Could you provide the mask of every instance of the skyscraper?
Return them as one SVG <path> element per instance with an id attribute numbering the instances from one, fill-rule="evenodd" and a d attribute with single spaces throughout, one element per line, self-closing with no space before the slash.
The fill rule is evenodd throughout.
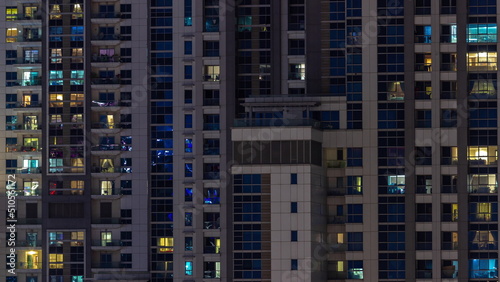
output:
<path id="1" fill-rule="evenodd" d="M 6 270 L 0 278 L 10 282 L 81 282 L 85 280 L 128 281 L 328 281 L 333 280 L 404 281 L 430 280 L 463 281 L 498 281 L 498 210 L 497 1 L 310 0 L 6 0 L 0 3 L 0 72 L 0 146 L 6 146 L 0 157 L 1 181 L 5 181 L 0 208 L 6 212 L 5 233 L 0 233 Z"/>

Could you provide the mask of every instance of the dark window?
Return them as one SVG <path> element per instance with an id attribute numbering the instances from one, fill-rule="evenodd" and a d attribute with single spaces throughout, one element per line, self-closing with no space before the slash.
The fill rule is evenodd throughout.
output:
<path id="1" fill-rule="evenodd" d="M 441 14 L 456 14 L 456 0 L 441 0 Z"/>
<path id="2" fill-rule="evenodd" d="M 363 205 L 361 204 L 348 204 L 347 207 L 347 222 L 350 223 L 362 223 L 363 221 Z"/>
<path id="3" fill-rule="evenodd" d="M 347 165 L 348 167 L 361 166 L 363 165 L 363 149 L 361 148 L 347 148 Z"/>
<path id="4" fill-rule="evenodd" d="M 415 164 L 418 165 L 432 165 L 432 147 L 416 147 L 415 150 Z"/>
<path id="5" fill-rule="evenodd" d="M 204 41 L 203 44 L 204 44 L 203 49 L 203 56 L 208 57 L 218 57 L 219 55 L 219 41 Z"/>
<path id="6" fill-rule="evenodd" d="M 294 242 L 298 241 L 298 231 L 291 231 L 291 241 Z"/>
<path id="7" fill-rule="evenodd" d="M 415 14 L 418 15 L 430 15 L 431 13 L 431 0 L 416 0 L 415 3 Z"/>
<path id="8" fill-rule="evenodd" d="M 431 222 L 432 220 L 432 204 L 430 203 L 420 203 L 416 204 L 416 221 L 419 222 Z"/>
<path id="9" fill-rule="evenodd" d="M 456 127 L 457 125 L 457 110 L 453 109 L 442 109 L 441 112 L 441 127 Z"/>
<path id="10" fill-rule="evenodd" d="M 305 55 L 305 40 L 301 39 L 289 39 L 289 55 Z"/>
<path id="11" fill-rule="evenodd" d="M 348 251 L 363 251 L 363 232 L 349 232 L 347 233 Z"/>
<path id="12" fill-rule="evenodd" d="M 292 173 L 291 176 L 291 184 L 297 184 L 297 180 L 298 180 L 297 176 L 298 176 L 296 173 Z"/>
<path id="13" fill-rule="evenodd" d="M 432 250 L 432 232 L 416 232 L 416 250 Z"/>
<path id="14" fill-rule="evenodd" d="M 192 41 L 184 41 L 184 54 L 187 55 L 191 55 L 192 53 Z"/>
<path id="15" fill-rule="evenodd" d="M 431 194 L 432 192 L 432 175 L 417 175 L 417 179 L 416 193 L 421 194 Z"/>
<path id="16" fill-rule="evenodd" d="M 292 213 L 297 213 L 298 211 L 298 203 L 296 202 L 291 202 L 291 206 L 290 211 Z"/>
<path id="17" fill-rule="evenodd" d="M 431 110 L 416 110 L 415 117 L 416 117 L 415 126 L 417 128 L 431 128 L 432 126 L 432 114 Z"/>

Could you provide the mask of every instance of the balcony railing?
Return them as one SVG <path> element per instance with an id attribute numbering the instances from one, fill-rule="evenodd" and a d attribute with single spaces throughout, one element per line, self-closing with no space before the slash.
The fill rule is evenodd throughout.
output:
<path id="1" fill-rule="evenodd" d="M 15 102 L 11 103 L 6 103 L 6 108 L 18 109 L 21 108 L 41 108 L 41 102 L 36 102 L 24 103 L 18 102 Z"/>
<path id="2" fill-rule="evenodd" d="M 119 218 L 94 218 L 96 219 L 92 219 L 92 224 L 119 224 L 121 223 L 121 219 Z"/>
<path id="3" fill-rule="evenodd" d="M 203 175 L 204 178 L 203 179 L 207 180 L 220 179 L 220 172 L 204 172 Z"/>
<path id="4" fill-rule="evenodd" d="M 281 127 L 292 126 L 290 127 L 297 126 L 307 126 L 315 128 L 320 128 L 320 122 L 310 119 L 286 119 L 277 118 L 273 119 L 236 119 L 234 122 L 234 127 Z"/>
<path id="5" fill-rule="evenodd" d="M 328 223 L 331 224 L 345 224 L 346 222 L 346 217 L 344 216 L 330 216 L 328 219 Z"/>
<path id="6" fill-rule="evenodd" d="M 338 243 L 334 244 L 331 244 L 330 247 L 333 253 L 334 252 L 343 252 L 347 251 L 348 247 L 348 245 L 344 243 Z"/>
<path id="7" fill-rule="evenodd" d="M 41 247 L 42 245 L 42 241 L 38 240 L 17 240 L 16 243 L 16 247 Z"/>
<path id="8" fill-rule="evenodd" d="M 94 129 L 122 129 L 131 128 L 131 123 L 92 123 L 91 128 Z"/>
<path id="9" fill-rule="evenodd" d="M 96 35 L 92 36 L 92 40 L 121 40 L 121 35 L 117 34 L 98 34 L 100 35 Z"/>
<path id="10" fill-rule="evenodd" d="M 204 278 L 220 278 L 220 270 L 205 270 L 204 273 Z"/>
<path id="11" fill-rule="evenodd" d="M 219 229 L 220 227 L 220 223 L 217 221 L 204 221 L 204 229 Z"/>
<path id="12" fill-rule="evenodd" d="M 41 189 L 16 189 L 15 191 L 18 197 L 19 196 L 41 196 Z"/>
<path id="13" fill-rule="evenodd" d="M 345 168 L 346 166 L 346 161 L 344 160 L 331 160 L 326 162 L 327 168 Z"/>
<path id="14" fill-rule="evenodd" d="M 122 268 L 122 265 L 124 265 L 120 262 L 98 262 L 96 263 L 92 263 L 92 268 L 106 268 L 104 269 L 113 268 Z"/>
<path id="15" fill-rule="evenodd" d="M 132 146 L 117 144 L 103 144 L 99 145 L 93 145 L 91 148 L 92 151 L 130 151 L 132 150 Z"/>
<path id="16" fill-rule="evenodd" d="M 98 78 L 94 78 L 91 80 L 92 84 L 97 85 L 104 85 L 117 84 L 121 84 L 121 79 L 116 77 L 112 78 L 102 77 L 96 77 Z"/>
<path id="17" fill-rule="evenodd" d="M 42 264 L 41 262 L 35 263 L 22 262 L 18 262 L 16 266 L 19 269 L 26 270 L 30 270 L 30 269 L 34 270 L 38 269 L 38 270 L 42 269 Z"/>
<path id="18" fill-rule="evenodd" d="M 18 218 L 17 220 L 17 224 L 20 225 L 38 225 L 42 223 L 42 219 L 40 218 Z"/>
<path id="19" fill-rule="evenodd" d="M 112 101 L 92 101 L 92 106 L 95 107 L 126 107 L 130 106 L 130 102 Z"/>
<path id="20" fill-rule="evenodd" d="M 346 187 L 331 187 L 333 188 L 328 188 L 327 193 L 328 196 L 342 196 L 346 194 Z"/>
<path id="21" fill-rule="evenodd" d="M 41 64 L 41 60 L 37 58 L 26 57 L 24 58 L 18 58 L 15 60 L 15 64 Z"/>
<path id="22" fill-rule="evenodd" d="M 204 82 L 205 81 L 209 81 L 213 82 L 220 81 L 220 75 L 218 74 L 207 74 L 203 75 L 203 77 Z"/>
<path id="23" fill-rule="evenodd" d="M 6 152 L 37 152 L 41 151 L 41 148 L 29 146 L 10 145 L 7 145 L 6 148 Z"/>
<path id="24" fill-rule="evenodd" d="M 116 55 L 111 56 L 105 55 L 101 55 L 93 54 L 91 60 L 91 62 L 120 62 L 121 60 L 120 56 Z"/>
<path id="25" fill-rule="evenodd" d="M 42 80 L 40 79 L 22 79 L 18 80 L 8 80 L 6 81 L 6 85 L 7 87 L 20 86 L 41 86 L 42 84 Z"/>
<path id="26" fill-rule="evenodd" d="M 41 42 L 42 40 L 43 39 L 39 36 L 25 36 L 27 37 L 21 36 L 16 36 L 18 37 L 13 37 L 15 38 L 17 42 Z"/>
<path id="27" fill-rule="evenodd" d="M 92 246 L 113 247 L 111 246 L 122 246 L 122 241 L 120 240 L 92 240 Z"/>
<path id="28" fill-rule="evenodd" d="M 6 126 L 6 130 L 41 130 L 41 124 L 33 124 L 25 123 L 23 124 L 7 124 Z"/>
<path id="29" fill-rule="evenodd" d="M 220 247 L 214 246 L 204 246 L 204 253 L 207 254 L 216 254 L 220 253 Z"/>
<path id="30" fill-rule="evenodd" d="M 121 18 L 121 14 L 120 13 L 110 12 L 101 12 L 99 13 L 94 13 L 92 14 L 92 18 L 100 18 L 98 19 L 107 18 Z"/>
<path id="31" fill-rule="evenodd" d="M 204 98 L 203 101 L 203 105 L 206 106 L 215 106 L 219 105 L 220 101 L 220 99 L 218 98 Z"/>
<path id="32" fill-rule="evenodd" d="M 28 14 L 17 14 L 13 15 L 9 14 L 7 17 L 8 20 L 41 20 L 42 18 L 42 16 L 37 14 L 38 15 Z"/>
<path id="33" fill-rule="evenodd" d="M 496 241 L 482 241 L 478 242 L 470 242 L 469 245 L 469 249 L 472 250 L 498 250 L 498 242 Z"/>
<path id="34" fill-rule="evenodd" d="M 216 147 L 212 147 L 208 148 L 204 148 L 203 151 L 203 155 L 219 155 L 220 153 L 220 148 Z"/>
<path id="35" fill-rule="evenodd" d="M 220 124 L 218 123 L 205 123 L 203 126 L 203 130 L 220 130 Z"/>
<path id="36" fill-rule="evenodd" d="M 127 172 L 124 170 L 129 167 L 92 167 L 92 173 L 123 173 Z"/>
<path id="37" fill-rule="evenodd" d="M 37 174 L 41 173 L 41 167 L 32 167 L 28 168 L 22 167 L 24 168 L 17 168 L 16 171 L 17 174 Z"/>

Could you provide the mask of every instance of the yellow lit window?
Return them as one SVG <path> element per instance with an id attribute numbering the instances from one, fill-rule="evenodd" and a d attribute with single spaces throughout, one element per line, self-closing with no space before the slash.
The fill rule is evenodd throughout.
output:
<path id="1" fill-rule="evenodd" d="M 50 19 L 62 19 L 62 15 L 60 15 L 61 11 L 60 5 L 56 4 L 50 6 Z"/>
<path id="2" fill-rule="evenodd" d="M 476 53 L 469 53 L 467 54 L 468 66 L 470 71 L 496 71 L 497 69 L 497 52 L 480 52 Z"/>
<path id="3" fill-rule="evenodd" d="M 84 232 L 71 232 L 71 240 L 84 240 Z"/>
<path id="4" fill-rule="evenodd" d="M 337 264 L 337 271 L 339 272 L 343 272 L 344 270 L 344 262 L 342 261 L 338 261 Z"/>
<path id="5" fill-rule="evenodd" d="M 63 254 L 49 254 L 49 268 L 52 269 L 62 269 L 63 267 L 62 261 L 63 262 L 64 262 L 64 258 Z"/>
<path id="6" fill-rule="evenodd" d="M 81 48 L 73 48 L 72 51 L 72 56 L 83 56 L 83 49 Z"/>
<path id="7" fill-rule="evenodd" d="M 16 8 L 6 8 L 6 21 L 12 21 L 17 19 L 18 9 Z"/>
<path id="8" fill-rule="evenodd" d="M 18 31 L 17 28 L 7 28 L 6 33 L 6 42 L 17 42 Z"/>
<path id="9" fill-rule="evenodd" d="M 173 252 L 174 250 L 173 245 L 174 247 L 174 238 L 172 237 L 165 237 L 161 238 L 158 238 L 157 245 L 161 247 L 166 247 L 164 248 L 160 248 L 159 252 Z"/>
<path id="10" fill-rule="evenodd" d="M 84 98 L 84 94 L 71 94 L 71 100 L 82 100 L 83 102 Z"/>
<path id="11" fill-rule="evenodd" d="M 491 221 L 491 216 L 492 208 L 491 203 L 477 203 L 477 208 L 476 212 L 477 214 L 476 218 L 481 221 Z"/>
<path id="12" fill-rule="evenodd" d="M 50 53 L 51 58 L 51 62 L 54 63 L 62 63 L 62 59 L 59 57 L 62 57 L 62 49 L 50 49 L 51 55 Z"/>
<path id="13" fill-rule="evenodd" d="M 337 233 L 337 243 L 339 244 L 343 244 L 344 242 L 344 234 L 342 233 Z"/>

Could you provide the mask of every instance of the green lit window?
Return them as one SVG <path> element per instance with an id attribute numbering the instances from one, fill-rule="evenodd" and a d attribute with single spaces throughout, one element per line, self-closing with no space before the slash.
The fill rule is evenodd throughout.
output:
<path id="1" fill-rule="evenodd" d="M 496 23 L 494 24 L 468 24 L 467 29 L 467 42 L 472 43 L 482 43 L 497 42 L 497 25 Z"/>

